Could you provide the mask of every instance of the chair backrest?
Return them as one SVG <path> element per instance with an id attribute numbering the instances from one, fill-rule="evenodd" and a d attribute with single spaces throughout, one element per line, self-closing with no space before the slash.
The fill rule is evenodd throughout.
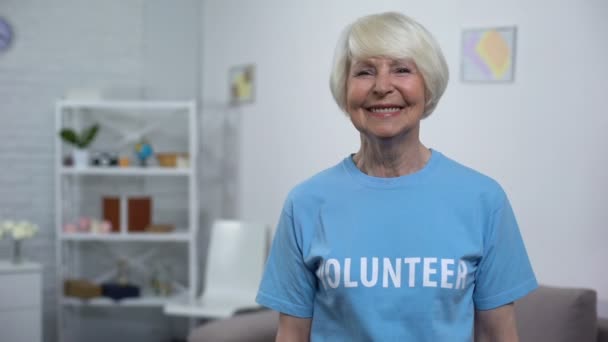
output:
<path id="1" fill-rule="evenodd" d="M 210 242 L 207 257 L 204 296 L 211 295 L 255 296 L 261 279 L 265 263 L 268 228 L 264 225 L 230 220 L 219 220 L 214 222 L 210 234 Z"/>

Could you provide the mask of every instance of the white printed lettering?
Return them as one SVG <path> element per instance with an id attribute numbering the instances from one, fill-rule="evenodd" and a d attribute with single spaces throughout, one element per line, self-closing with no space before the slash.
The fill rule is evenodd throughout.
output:
<path id="1" fill-rule="evenodd" d="M 390 258 L 383 258 L 383 287 L 386 288 L 388 287 L 388 280 L 389 274 L 392 280 L 394 288 L 401 288 L 401 258 L 395 258 L 395 267 L 394 269 Z"/>
<path id="2" fill-rule="evenodd" d="M 437 262 L 437 258 L 424 258 L 423 265 L 423 286 L 426 287 L 437 287 L 437 283 L 436 281 L 432 281 L 430 280 L 430 276 L 437 273 L 437 270 L 433 268 L 432 267 L 431 265 L 436 263 Z"/>
<path id="3" fill-rule="evenodd" d="M 359 284 L 355 281 L 350 280 L 351 262 L 351 258 L 346 258 L 344 264 L 344 286 L 347 288 L 353 287 L 357 287 L 358 285 Z"/>
<path id="4" fill-rule="evenodd" d="M 328 259 L 325 266 L 325 269 L 327 280 L 328 285 L 332 288 L 336 288 L 339 286 L 340 282 L 340 264 L 338 260 L 331 258 L 333 259 Z M 332 267 L 330 266 L 333 266 L 333 272 L 334 278 L 332 282 L 330 271 Z"/>
<path id="5" fill-rule="evenodd" d="M 464 260 L 430 257 L 382 258 L 382 264 L 379 257 L 362 257 L 355 259 L 349 257 L 344 259 L 330 258 L 320 263 L 315 273 L 318 278 L 318 286 L 325 289 L 348 288 L 356 288 L 360 286 L 367 288 L 377 287 L 390 288 L 400 288 L 407 279 L 408 288 L 422 287 L 426 288 L 463 289 L 467 288 L 468 266 Z M 402 263 L 409 267 L 409 271 L 402 271 Z M 382 273 L 382 283 L 380 284 L 380 273 Z"/>
<path id="6" fill-rule="evenodd" d="M 462 260 L 460 260 L 459 263 L 458 267 L 458 271 L 455 288 L 458 289 L 465 289 L 466 285 L 467 269 L 466 263 Z"/>
<path id="7" fill-rule="evenodd" d="M 404 258 L 404 263 L 409 265 L 409 275 L 408 286 L 410 287 L 414 287 L 415 285 L 415 276 L 416 264 L 418 264 L 421 262 L 421 258 L 417 257 L 413 258 Z"/>
<path id="8" fill-rule="evenodd" d="M 454 265 L 454 260 L 452 259 L 442 259 L 441 262 L 441 287 L 450 289 L 453 288 L 453 284 L 449 283 L 448 281 L 448 277 L 454 275 L 454 271 L 448 268 L 449 265 Z"/>
<path id="9" fill-rule="evenodd" d="M 363 257 L 361 259 L 361 267 L 360 271 L 361 275 L 361 283 L 366 287 L 372 287 L 376 285 L 378 280 L 378 257 L 372 257 L 372 261 L 371 280 L 368 280 L 367 276 L 368 272 L 367 258 Z"/>

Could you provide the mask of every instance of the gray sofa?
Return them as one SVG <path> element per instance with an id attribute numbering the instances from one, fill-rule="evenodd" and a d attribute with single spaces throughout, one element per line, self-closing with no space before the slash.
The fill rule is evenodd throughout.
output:
<path id="1" fill-rule="evenodd" d="M 517 323 L 521 342 L 608 342 L 608 320 L 596 318 L 597 296 L 595 290 L 541 286 L 540 288 L 519 301 L 515 305 Z M 193 330 L 188 338 L 188 342 L 274 342 L 278 318 L 278 313 L 268 310 L 238 314 L 231 318 L 207 323 Z"/>

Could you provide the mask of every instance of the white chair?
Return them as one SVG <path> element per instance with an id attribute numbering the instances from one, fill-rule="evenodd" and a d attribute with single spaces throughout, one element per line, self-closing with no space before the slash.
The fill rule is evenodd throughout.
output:
<path id="1" fill-rule="evenodd" d="M 259 305 L 255 303 L 255 299 L 265 263 L 269 230 L 264 225 L 228 220 L 219 220 L 212 225 L 205 272 L 205 284 L 202 295 L 193 302 L 185 300 L 180 302 L 171 302 L 164 306 L 164 314 L 171 315 L 205 318 L 224 318 L 232 316 L 237 310 L 258 307 Z"/>

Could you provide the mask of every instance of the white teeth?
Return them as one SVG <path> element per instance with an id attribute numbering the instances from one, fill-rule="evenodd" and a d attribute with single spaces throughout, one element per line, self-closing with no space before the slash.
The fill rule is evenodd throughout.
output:
<path id="1" fill-rule="evenodd" d="M 398 107 L 393 107 L 389 108 L 373 108 L 369 111 L 376 113 L 383 113 L 399 111 L 401 109 Z"/>

